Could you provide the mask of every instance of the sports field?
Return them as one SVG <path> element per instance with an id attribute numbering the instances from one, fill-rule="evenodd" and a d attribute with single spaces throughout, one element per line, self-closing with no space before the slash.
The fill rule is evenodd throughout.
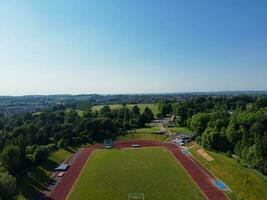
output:
<path id="1" fill-rule="evenodd" d="M 205 199 L 203 195 L 175 158 L 164 148 L 155 148 L 126 149 L 120 150 L 115 149 L 109 150 L 95 150 L 88 161 L 77 181 L 73 187 L 68 198 L 70 200 L 115 200 L 127 200 L 128 193 L 136 192 L 145 194 L 145 199 L 162 200 L 178 200 L 176 199 L 190 200 Z"/>

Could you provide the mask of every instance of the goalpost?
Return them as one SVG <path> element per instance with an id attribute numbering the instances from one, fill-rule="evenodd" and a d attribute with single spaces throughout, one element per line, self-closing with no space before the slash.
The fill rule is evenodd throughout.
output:
<path id="1" fill-rule="evenodd" d="M 144 200 L 144 193 L 129 193 L 128 196 L 128 200 Z"/>

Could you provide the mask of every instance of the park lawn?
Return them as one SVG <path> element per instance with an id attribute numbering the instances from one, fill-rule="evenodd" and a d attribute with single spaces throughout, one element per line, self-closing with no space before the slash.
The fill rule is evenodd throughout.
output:
<path id="1" fill-rule="evenodd" d="M 231 158 L 226 155 L 222 153 L 219 153 L 207 151 L 209 155 L 210 155 L 216 160 L 209 162 L 207 161 L 197 153 L 199 146 L 197 145 L 190 149 L 190 151 L 193 155 L 200 163 L 211 171 L 215 176 L 221 180 L 233 190 L 233 192 L 227 195 L 233 200 L 238 200 L 242 199 L 251 200 L 260 200 L 267 199 L 267 179 L 257 174 L 254 170 L 242 167 L 234 158 Z"/>
<path id="2" fill-rule="evenodd" d="M 140 110 L 142 113 L 145 109 L 147 107 L 151 109 L 154 115 L 157 115 L 159 112 L 157 104 L 126 104 L 126 106 L 130 109 L 135 105 L 137 105 L 140 109 Z M 111 109 L 121 108 L 123 106 L 120 104 L 113 104 L 109 105 Z M 98 106 L 93 106 L 92 110 L 94 111 L 98 111 L 105 105 L 96 105 Z"/>
<path id="3" fill-rule="evenodd" d="M 19 179 L 18 183 L 19 193 L 20 193 L 18 197 L 19 200 L 29 199 L 33 199 L 38 195 L 40 191 L 44 190 L 46 186 L 45 185 L 52 180 L 48 177 L 52 174 L 53 169 L 59 164 L 70 157 L 72 153 L 72 151 L 70 150 L 60 149 L 50 154 L 48 160 L 43 164 L 41 164 L 35 167 L 30 171 L 30 175 L 25 174 L 21 177 Z"/>
<path id="4" fill-rule="evenodd" d="M 140 128 L 129 131 L 129 132 L 140 133 L 158 133 L 160 130 L 160 128 L 156 126 L 151 126 L 153 127 Z"/>
<path id="5" fill-rule="evenodd" d="M 145 199 L 162 200 L 175 200 L 179 199 L 188 200 L 193 200 L 205 199 L 203 195 L 192 180 L 171 153 L 170 153 L 164 148 L 149 148 L 129 149 L 131 148 L 120 150 L 116 149 L 108 150 L 96 150 L 91 156 L 78 179 L 74 185 L 67 199 L 70 200 L 123 200 L 127 199 L 129 193 L 144 193 Z"/>
<path id="6" fill-rule="evenodd" d="M 166 129 L 170 130 L 169 131 L 177 133 L 177 132 L 186 134 L 187 133 L 193 133 L 191 130 L 186 127 L 171 127 Z"/>
<path id="7" fill-rule="evenodd" d="M 160 141 L 164 141 L 167 137 L 168 136 L 158 134 L 146 133 L 129 133 L 129 134 L 117 137 L 117 140 L 147 140 Z"/>
<path id="8" fill-rule="evenodd" d="M 141 128 L 132 130 L 129 130 L 127 135 L 123 135 L 118 137 L 117 139 L 120 140 L 134 140 L 132 139 L 141 140 L 148 140 L 163 141 L 168 137 L 164 135 L 158 133 L 160 130 L 160 128 L 156 126 L 152 126 L 152 127 Z"/>

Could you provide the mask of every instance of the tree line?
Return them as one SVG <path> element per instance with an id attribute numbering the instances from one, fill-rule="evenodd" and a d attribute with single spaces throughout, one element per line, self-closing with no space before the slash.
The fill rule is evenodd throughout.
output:
<path id="1" fill-rule="evenodd" d="M 238 161 L 244 166 L 254 168 L 267 175 L 267 98 L 264 96 L 237 96 L 235 97 L 195 97 L 185 101 L 175 102 L 164 100 L 159 101 L 159 106 L 160 116 L 165 116 L 169 114 L 173 114 L 177 116 L 176 121 L 177 126 L 186 126 L 196 133 L 195 138 L 197 142 L 207 149 L 224 152 L 228 153 L 229 156 L 234 154 L 238 157 Z"/>
<path id="2" fill-rule="evenodd" d="M 133 106 L 131 110 L 125 106 L 117 109 L 111 110 L 109 106 L 103 106 L 100 111 L 92 111 L 89 107 L 81 117 L 75 109 L 66 110 L 58 107 L 35 114 L 29 113 L 17 115 L 0 116 L 0 199 L 4 200 L 9 199 L 13 199 L 18 194 L 16 179 L 20 177 L 26 170 L 46 161 L 50 153 L 60 148 L 87 143 L 102 142 L 106 138 L 115 139 L 118 135 L 125 134 L 130 129 L 142 127 L 155 118 L 152 112 L 148 107 L 142 113 L 138 106 Z"/>

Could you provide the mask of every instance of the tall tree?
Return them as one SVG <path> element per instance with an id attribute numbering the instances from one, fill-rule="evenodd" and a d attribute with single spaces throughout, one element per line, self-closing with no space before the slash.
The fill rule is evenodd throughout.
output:
<path id="1" fill-rule="evenodd" d="M 19 173 L 21 169 L 21 155 L 20 148 L 17 146 L 10 144 L 12 145 L 6 145 L 4 149 L 3 148 L 2 157 L 2 161 L 4 166 L 11 174 L 16 175 L 17 175 L 18 171 Z"/>
<path id="2" fill-rule="evenodd" d="M 140 115 L 140 108 L 136 105 L 133 106 L 131 111 L 132 111 L 134 115 Z"/>

